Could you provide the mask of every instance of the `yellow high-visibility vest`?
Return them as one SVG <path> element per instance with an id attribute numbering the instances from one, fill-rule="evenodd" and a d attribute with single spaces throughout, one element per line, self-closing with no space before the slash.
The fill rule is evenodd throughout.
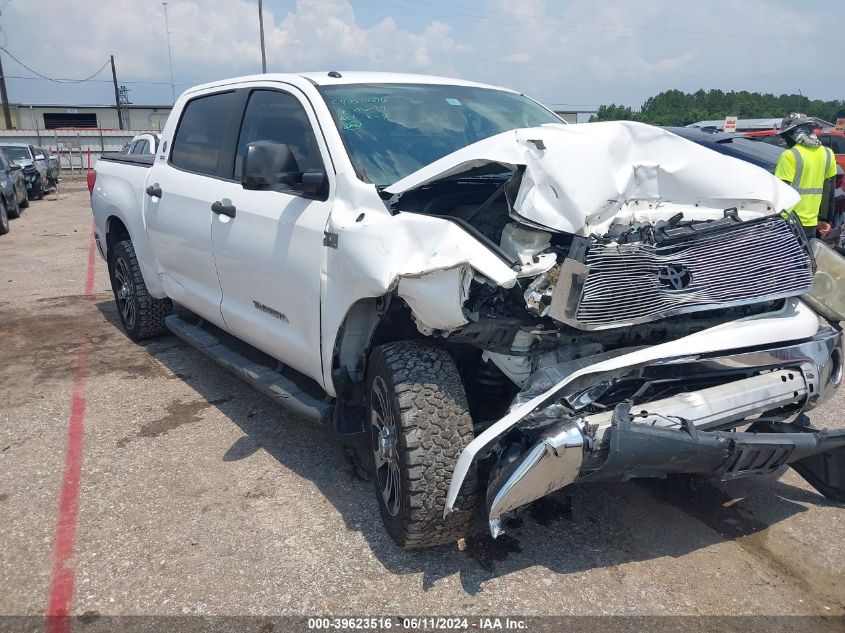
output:
<path id="1" fill-rule="evenodd" d="M 798 144 L 782 153 L 778 161 L 775 171 L 775 177 L 790 183 L 801 196 L 800 201 L 789 210 L 796 212 L 803 226 L 812 227 L 818 226 L 820 207 L 822 202 L 824 181 L 835 176 L 836 172 L 836 164 L 833 152 L 830 148 L 822 146 L 810 147 Z"/>

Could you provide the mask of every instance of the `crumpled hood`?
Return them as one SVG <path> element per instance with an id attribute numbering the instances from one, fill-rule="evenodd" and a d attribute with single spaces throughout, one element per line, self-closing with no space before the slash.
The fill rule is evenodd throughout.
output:
<path id="1" fill-rule="evenodd" d="M 22 168 L 33 167 L 35 166 L 34 161 L 26 159 L 19 159 L 14 161 L 12 161 L 16 164 L 22 167 Z"/>
<path id="2" fill-rule="evenodd" d="M 525 170 L 513 210 L 524 220 L 553 230 L 584 234 L 604 231 L 613 221 L 636 215 L 635 211 L 675 205 L 692 209 L 686 216 L 713 217 L 706 211 L 721 212 L 726 208 L 737 207 L 764 215 L 790 208 L 800 199 L 796 191 L 761 168 L 703 147 L 660 128 L 635 122 L 607 122 L 570 125 L 552 125 L 514 130 L 496 135 L 458 150 L 424 167 L 386 188 L 387 193 L 400 194 L 430 182 L 493 163 L 513 169 L 523 165 Z"/>

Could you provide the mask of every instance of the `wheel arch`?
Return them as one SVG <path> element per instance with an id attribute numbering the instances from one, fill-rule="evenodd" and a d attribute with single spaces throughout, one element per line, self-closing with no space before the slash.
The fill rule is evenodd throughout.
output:
<path id="1" fill-rule="evenodd" d="M 106 252 L 107 258 L 116 243 L 125 239 L 132 240 L 131 236 L 128 229 L 122 219 L 116 215 L 112 214 L 107 217 L 106 224 Z"/>
<path id="2" fill-rule="evenodd" d="M 394 293 L 388 293 L 382 296 L 359 299 L 348 310 L 335 337 L 332 355 L 331 375 L 334 388 L 339 399 L 350 404 L 363 404 L 365 381 L 370 350 L 375 346 L 396 341 L 426 338 L 419 332 L 411 315 L 411 310 L 405 302 Z"/>
<path id="3" fill-rule="evenodd" d="M 135 250 L 142 275 L 148 291 L 152 297 L 160 299 L 167 296 L 161 283 L 148 237 L 142 227 L 135 227 L 131 221 L 127 221 L 119 211 L 115 208 L 107 210 L 104 229 L 105 233 L 105 257 L 111 273 L 111 265 L 110 260 L 114 245 L 123 240 L 131 241 Z"/>

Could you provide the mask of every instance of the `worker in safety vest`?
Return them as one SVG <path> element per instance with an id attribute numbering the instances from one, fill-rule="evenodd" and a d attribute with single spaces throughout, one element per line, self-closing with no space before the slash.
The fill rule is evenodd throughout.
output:
<path id="1" fill-rule="evenodd" d="M 803 114 L 793 113 L 783 119 L 779 133 L 784 139 L 788 148 L 780 155 L 774 175 L 792 186 L 801 196 L 800 201 L 789 210 L 794 211 L 800 220 L 808 237 L 826 236 L 830 229 L 830 206 L 833 201 L 833 181 L 836 174 L 836 164 L 834 155 L 831 149 L 823 146 L 814 132 L 816 125 L 813 120 Z"/>

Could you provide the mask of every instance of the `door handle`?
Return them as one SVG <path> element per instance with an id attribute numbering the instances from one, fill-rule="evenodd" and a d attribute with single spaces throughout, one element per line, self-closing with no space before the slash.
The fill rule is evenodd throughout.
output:
<path id="1" fill-rule="evenodd" d="M 162 190 L 160 186 L 156 184 L 157 185 L 151 185 L 146 188 L 145 191 L 148 196 L 153 197 L 162 198 Z"/>
<path id="2" fill-rule="evenodd" d="M 228 216 L 230 218 L 235 218 L 236 214 L 236 207 L 231 204 L 224 204 L 220 201 L 216 201 L 211 205 L 211 209 L 215 214 Z"/>

